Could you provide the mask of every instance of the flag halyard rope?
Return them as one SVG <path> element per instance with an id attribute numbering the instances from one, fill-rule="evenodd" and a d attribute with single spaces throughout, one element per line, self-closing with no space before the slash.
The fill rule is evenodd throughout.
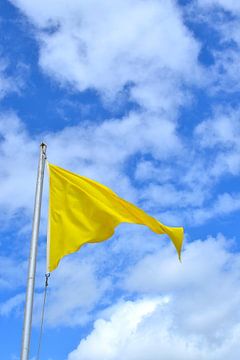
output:
<path id="1" fill-rule="evenodd" d="M 40 353 L 42 342 L 43 329 L 44 321 L 45 310 L 46 300 L 48 284 L 49 276 L 50 278 L 50 273 L 46 273 L 45 276 L 45 280 L 44 295 L 42 308 L 41 317 L 40 333 L 39 334 L 38 347 L 37 351 L 36 360 L 39 360 L 40 358 Z"/>

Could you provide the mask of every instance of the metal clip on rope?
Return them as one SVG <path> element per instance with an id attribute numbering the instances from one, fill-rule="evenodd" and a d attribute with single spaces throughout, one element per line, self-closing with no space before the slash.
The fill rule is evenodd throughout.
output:
<path id="1" fill-rule="evenodd" d="M 50 276 L 50 273 L 46 273 L 45 276 L 45 287 L 48 287 L 48 280 Z"/>

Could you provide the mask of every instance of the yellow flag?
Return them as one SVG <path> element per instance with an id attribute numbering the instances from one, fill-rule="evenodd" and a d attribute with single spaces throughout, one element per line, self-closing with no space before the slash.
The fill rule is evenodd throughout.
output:
<path id="1" fill-rule="evenodd" d="M 68 171 L 52 164 L 48 164 L 50 180 L 49 207 L 48 242 L 47 261 L 48 271 L 53 271 L 58 266 L 59 262 L 65 255 L 78 251 L 83 244 L 99 242 L 103 241 L 111 237 L 114 233 L 114 229 L 121 223 L 132 223 L 145 225 L 157 234 L 166 234 L 170 237 L 176 248 L 180 259 L 183 237 L 183 228 L 166 226 L 147 214 L 141 209 L 119 197 L 117 194 L 105 186 L 95 181 Z"/>

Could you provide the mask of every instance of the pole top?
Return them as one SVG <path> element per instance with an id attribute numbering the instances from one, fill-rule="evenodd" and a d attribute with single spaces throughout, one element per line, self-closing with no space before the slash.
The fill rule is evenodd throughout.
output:
<path id="1" fill-rule="evenodd" d="M 47 148 L 47 145 L 46 144 L 42 142 L 40 145 L 40 149 L 42 149 L 40 151 L 42 155 L 40 156 L 43 156 L 46 160 L 47 158 L 46 152 Z"/>

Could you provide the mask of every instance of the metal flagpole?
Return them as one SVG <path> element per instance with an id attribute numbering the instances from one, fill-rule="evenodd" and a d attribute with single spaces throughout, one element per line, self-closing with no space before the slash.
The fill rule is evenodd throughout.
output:
<path id="1" fill-rule="evenodd" d="M 37 182 L 36 186 L 35 199 L 33 220 L 32 233 L 30 254 L 29 261 L 28 273 L 27 286 L 26 298 L 24 320 L 22 342 L 21 360 L 29 360 L 29 352 L 31 331 L 32 321 L 32 317 L 33 301 L 34 293 L 35 275 L 36 269 L 37 247 L 39 231 L 39 227 L 41 208 L 42 195 L 44 172 L 46 156 L 46 144 L 42 143 L 40 146 L 40 153 L 38 169 Z"/>

